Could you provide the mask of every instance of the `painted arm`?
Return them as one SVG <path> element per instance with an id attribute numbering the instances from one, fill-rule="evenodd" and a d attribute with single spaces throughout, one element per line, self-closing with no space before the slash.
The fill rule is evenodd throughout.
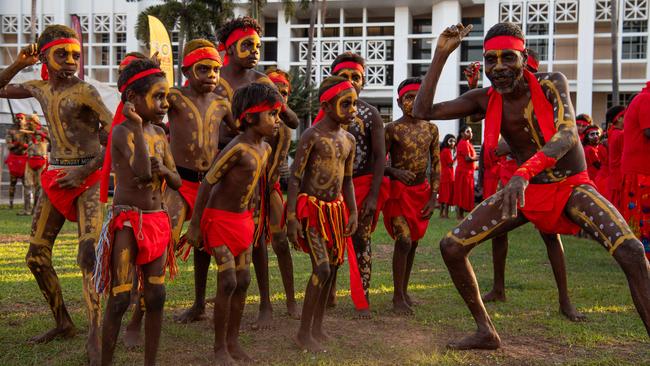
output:
<path id="1" fill-rule="evenodd" d="M 128 162 L 137 182 L 142 183 L 149 183 L 152 179 L 152 172 L 147 143 L 144 137 L 144 133 L 140 116 L 136 113 L 134 107 L 130 102 L 124 104 L 123 115 L 137 127 L 132 130 L 128 129 L 126 126 L 120 125 L 115 128 L 113 132 L 114 143 L 112 145 L 113 152 L 117 151 Z"/>
<path id="2" fill-rule="evenodd" d="M 30 44 L 22 49 L 14 62 L 0 73 L 0 98 L 17 99 L 29 98 L 33 96 L 28 89 L 19 84 L 14 84 L 8 85 L 18 72 L 27 67 L 35 64 L 38 60 L 38 48 L 37 44 Z"/>
<path id="3" fill-rule="evenodd" d="M 273 184 L 279 180 L 280 174 L 280 166 L 282 162 L 286 161 L 288 155 L 289 145 L 291 140 L 290 136 L 285 136 L 281 127 L 278 133 L 281 134 L 278 138 L 278 142 L 276 148 L 272 150 L 272 154 L 269 163 L 267 164 L 268 168 L 268 180 L 269 184 Z"/>
<path id="4" fill-rule="evenodd" d="M 372 147 L 373 169 L 373 176 L 370 190 L 360 209 L 360 216 L 362 219 L 368 216 L 374 217 L 377 207 L 377 201 L 380 187 L 383 179 L 386 162 L 386 157 L 385 134 L 383 122 L 377 110 L 373 107 L 371 107 L 372 115 L 372 126 L 371 137 Z"/>
<path id="5" fill-rule="evenodd" d="M 440 154 L 439 132 L 436 124 L 431 124 L 432 141 L 429 147 L 430 175 L 431 194 L 430 198 L 421 211 L 422 217 L 428 219 L 433 213 L 437 204 L 437 196 L 440 184 L 440 169 L 441 171 Z"/>
<path id="6" fill-rule="evenodd" d="M 482 112 L 481 108 L 476 101 L 478 95 L 486 92 L 482 89 L 475 89 L 468 92 L 455 99 L 450 101 L 433 104 L 436 89 L 445 63 L 450 54 L 460 45 L 461 41 L 471 30 L 472 26 L 465 27 L 460 24 L 455 26 L 449 27 L 440 34 L 432 61 L 422 84 L 414 102 L 413 114 L 415 118 L 425 120 L 443 120 L 460 118 Z"/>
<path id="7" fill-rule="evenodd" d="M 176 190 L 178 190 L 182 184 L 182 181 L 176 169 L 175 162 L 172 155 L 169 144 L 167 141 L 165 133 L 163 129 L 159 127 L 154 126 L 158 133 L 160 138 L 164 143 L 164 155 L 162 165 L 157 173 L 161 174 L 164 178 L 169 188 Z M 152 170 L 155 170 L 152 166 Z"/>

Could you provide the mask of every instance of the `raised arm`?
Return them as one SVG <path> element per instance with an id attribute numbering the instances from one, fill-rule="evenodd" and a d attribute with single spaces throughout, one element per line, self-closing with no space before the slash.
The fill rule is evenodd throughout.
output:
<path id="1" fill-rule="evenodd" d="M 430 66 L 425 76 L 414 103 L 413 114 L 415 118 L 425 120 L 438 120 L 455 119 L 471 115 L 482 111 L 476 101 L 477 96 L 486 92 L 479 89 L 470 91 L 453 100 L 434 104 L 433 103 L 436 88 L 445 63 L 450 54 L 460 45 L 461 41 L 472 29 L 472 25 L 465 27 L 461 24 L 445 29 L 439 36 L 435 52 Z"/>
<path id="2" fill-rule="evenodd" d="M 14 84 L 8 85 L 18 72 L 27 67 L 35 64 L 38 60 L 38 47 L 35 43 L 22 48 L 16 60 L 11 65 L 0 72 L 0 98 L 16 99 L 20 99 L 32 97 L 31 91 L 19 84 Z"/>

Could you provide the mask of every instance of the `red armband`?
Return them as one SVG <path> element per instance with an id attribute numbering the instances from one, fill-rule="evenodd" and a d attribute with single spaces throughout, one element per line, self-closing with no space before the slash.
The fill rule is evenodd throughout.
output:
<path id="1" fill-rule="evenodd" d="M 515 171 L 514 175 L 519 176 L 523 178 L 528 181 L 535 176 L 546 169 L 552 167 L 557 163 L 557 159 L 548 156 L 541 151 L 540 151 L 535 154 L 529 159 L 525 162 Z"/>

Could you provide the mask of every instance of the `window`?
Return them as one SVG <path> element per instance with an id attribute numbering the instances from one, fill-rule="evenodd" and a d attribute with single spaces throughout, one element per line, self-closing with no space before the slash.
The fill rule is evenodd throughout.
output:
<path id="1" fill-rule="evenodd" d="M 423 77 L 426 73 L 429 65 L 425 64 L 412 64 L 411 67 L 411 71 L 410 73 L 411 77 Z"/>
<path id="2" fill-rule="evenodd" d="M 647 21 L 624 21 L 623 24 L 623 32 L 628 33 L 643 33 L 648 31 L 648 26 Z"/>
<path id="3" fill-rule="evenodd" d="M 105 46 L 102 46 L 101 48 L 100 65 L 109 65 L 109 56 L 110 54 L 109 47 Z"/>
<path id="4" fill-rule="evenodd" d="M 277 61 L 277 42 L 273 41 L 267 41 L 263 43 L 262 48 L 263 60 L 266 61 Z"/>
<path id="5" fill-rule="evenodd" d="M 413 19 L 413 29 L 412 33 L 415 34 L 428 34 L 432 33 L 432 21 L 429 17 L 429 19 Z"/>
<path id="6" fill-rule="evenodd" d="M 538 54 L 541 62 L 542 61 L 548 60 L 548 40 L 546 39 L 529 39 L 525 42 L 527 42 L 527 48 L 528 48 L 535 50 Z"/>
<path id="7" fill-rule="evenodd" d="M 484 30 L 483 17 L 465 17 L 467 18 L 462 18 L 462 23 L 466 26 L 472 23 L 473 27 L 473 28 L 468 35 L 468 37 L 483 37 L 484 35 Z"/>
<path id="8" fill-rule="evenodd" d="M 533 35 L 548 35 L 549 33 L 549 27 L 548 23 L 544 23 L 546 24 L 527 24 L 527 34 L 528 36 Z"/>
<path id="9" fill-rule="evenodd" d="M 124 46 L 119 46 L 115 47 L 115 64 L 118 65 L 124 59 L 126 52 L 126 47 Z"/>
<path id="10" fill-rule="evenodd" d="M 117 43 L 126 43 L 126 33 L 116 33 L 115 38 L 116 38 L 115 41 Z"/>
<path id="11" fill-rule="evenodd" d="M 432 55 L 432 39 L 411 39 L 411 47 L 412 59 L 431 59 Z"/>
<path id="12" fill-rule="evenodd" d="M 277 23 L 275 22 L 266 22 L 264 26 L 264 36 L 269 37 L 277 37 L 278 33 L 277 27 Z"/>
<path id="13" fill-rule="evenodd" d="M 624 36 L 622 40 L 622 59 L 645 59 L 647 52 L 647 36 L 643 36 L 627 37 Z"/>
<path id="14" fill-rule="evenodd" d="M 632 99 L 636 94 L 637 93 L 619 93 L 619 102 L 616 104 L 626 106 L 630 103 Z M 611 108 L 613 106 L 612 103 L 612 97 L 613 97 L 611 93 L 610 93 L 608 94 L 607 95 L 607 108 Z"/>
<path id="15" fill-rule="evenodd" d="M 471 41 L 461 41 L 461 61 L 478 61 L 483 59 L 483 42 L 479 40 Z"/>

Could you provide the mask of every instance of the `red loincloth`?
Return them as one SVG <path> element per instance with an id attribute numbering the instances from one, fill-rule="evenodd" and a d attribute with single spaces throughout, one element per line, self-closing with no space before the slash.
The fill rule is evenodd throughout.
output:
<path id="1" fill-rule="evenodd" d="M 121 230 L 126 226 L 132 227 L 138 248 L 136 260 L 136 264 L 139 265 L 150 263 L 161 257 L 170 246 L 171 238 L 171 226 L 168 214 L 164 211 L 150 212 L 139 212 L 135 210 L 126 210 L 113 217 L 111 227 L 111 231 Z"/>
<path id="2" fill-rule="evenodd" d="M 584 148 L 585 158 L 587 165 L 587 171 L 590 179 L 595 180 L 597 175 L 600 168 L 595 166 L 602 162 L 598 153 L 598 148 L 594 146 L 590 145 L 586 145 Z"/>
<path id="3" fill-rule="evenodd" d="M 277 181 L 273 184 L 272 189 L 273 192 L 274 190 L 280 199 L 283 206 L 282 214 L 279 225 L 281 229 L 285 227 L 286 223 L 286 205 L 284 199 L 283 193 L 281 189 L 281 186 L 279 181 Z M 269 220 L 267 220 L 268 224 L 268 232 L 271 233 L 270 212 L 268 213 Z M 269 201 L 269 208 L 270 206 L 270 199 Z"/>
<path id="4" fill-rule="evenodd" d="M 635 235 L 642 243 L 644 247 L 646 258 L 650 261 L 650 175 L 635 173 L 627 173 L 624 175 L 623 198 L 623 209 L 621 212 Z"/>
<path id="5" fill-rule="evenodd" d="M 344 262 L 344 250 L 347 250 L 349 265 L 351 298 L 356 309 L 363 310 L 369 307 L 363 288 L 355 253 L 351 238 L 343 236 L 348 220 L 348 210 L 341 196 L 330 202 L 323 201 L 303 193 L 298 195 L 296 210 L 296 218 L 302 225 L 303 229 L 310 228 L 315 228 L 319 231 L 319 235 L 326 241 L 329 249 L 330 263 L 338 266 Z M 306 253 L 312 253 L 308 241 L 298 236 L 298 241 L 301 249 Z"/>
<path id="6" fill-rule="evenodd" d="M 395 239 L 392 226 L 392 218 L 401 216 L 405 218 L 407 222 L 411 236 L 411 241 L 419 241 L 425 234 L 429 223 L 429 219 L 422 219 L 422 211 L 431 196 L 431 188 L 428 181 L 412 186 L 408 186 L 397 180 L 391 180 L 391 185 L 390 196 L 384 207 L 384 222 L 386 229 L 391 237 Z"/>
<path id="7" fill-rule="evenodd" d="M 77 208 L 75 204 L 77 198 L 84 192 L 92 186 L 98 183 L 102 175 L 101 170 L 96 170 L 85 179 L 79 187 L 68 189 L 60 188 L 56 180 L 65 175 L 65 169 L 52 169 L 41 172 L 41 184 L 44 192 L 52 204 L 67 220 L 77 222 Z"/>
<path id="8" fill-rule="evenodd" d="M 28 159 L 28 163 L 31 169 L 34 170 L 38 170 L 42 168 L 42 167 L 46 165 L 47 161 L 46 157 L 37 155 L 35 156 L 30 156 Z"/>
<path id="9" fill-rule="evenodd" d="M 182 179 L 182 184 L 178 191 L 181 195 L 187 204 L 189 209 L 186 214 L 185 221 L 187 221 L 191 219 L 195 204 L 196 198 L 197 197 L 200 184 L 200 182 L 194 182 Z"/>
<path id="10" fill-rule="evenodd" d="M 26 164 L 27 164 L 28 158 L 27 154 L 17 154 L 10 152 L 5 160 L 5 164 L 7 165 L 10 175 L 14 177 L 21 178 L 24 176 Z"/>
<path id="11" fill-rule="evenodd" d="M 565 206 L 573 191 L 573 188 L 580 185 L 590 185 L 595 187 L 595 184 L 590 180 L 587 172 L 583 171 L 560 182 L 547 184 L 529 184 L 525 191 L 525 206 L 521 210 L 524 215 L 529 221 L 535 225 L 538 230 L 545 233 L 570 234 L 577 234 L 581 228 L 568 219 L 564 214 Z"/>
<path id="12" fill-rule="evenodd" d="M 609 162 L 609 156 L 608 148 L 606 144 L 599 144 L 598 147 L 598 153 L 601 160 L 601 166 L 598 172 L 594 181 L 600 194 L 607 199 L 610 200 L 608 184 L 609 177 L 610 173 Z"/>
<path id="13" fill-rule="evenodd" d="M 252 210 L 239 213 L 211 208 L 205 208 L 201 220 L 201 231 L 203 235 L 203 246 L 208 253 L 211 248 L 226 245 L 232 254 L 236 257 L 247 250 L 253 242 L 254 238 L 255 227 Z"/>
<path id="14" fill-rule="evenodd" d="M 355 201 L 357 206 L 357 210 L 360 212 L 363 203 L 369 194 L 372 184 L 373 175 L 370 174 L 365 175 L 353 178 L 353 182 L 355 194 Z M 380 212 L 383 208 L 386 201 L 388 199 L 390 187 L 390 181 L 387 177 L 383 177 L 381 182 L 377 199 L 377 205 L 371 228 L 371 232 L 374 232 L 377 224 Z"/>
<path id="15" fill-rule="evenodd" d="M 452 155 L 451 149 L 447 148 L 443 148 L 440 153 L 440 161 L 441 169 L 440 184 L 438 194 L 438 203 L 450 205 L 453 201 L 454 172 L 453 163 L 454 159 Z"/>

